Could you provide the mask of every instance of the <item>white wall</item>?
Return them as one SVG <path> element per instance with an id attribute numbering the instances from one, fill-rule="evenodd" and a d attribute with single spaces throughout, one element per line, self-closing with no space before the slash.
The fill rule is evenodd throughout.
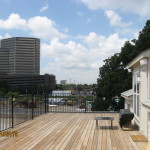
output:
<path id="1" fill-rule="evenodd" d="M 150 58 L 148 58 L 148 67 L 147 65 L 148 71 L 148 92 L 149 90 L 148 95 L 148 100 L 150 100 Z"/>
<path id="2" fill-rule="evenodd" d="M 142 112 L 141 122 L 140 126 L 140 130 L 142 133 L 143 134 L 148 138 L 149 136 L 150 138 L 150 135 L 148 135 L 148 128 L 150 130 L 150 126 L 148 127 L 148 113 L 150 112 L 150 108 L 144 105 L 142 105 L 141 114 Z"/>
<path id="3" fill-rule="evenodd" d="M 148 64 L 142 65 L 140 65 L 134 68 L 133 75 L 134 77 L 134 72 L 138 70 L 139 68 L 140 72 L 140 104 L 139 102 L 140 108 L 139 106 L 140 110 L 140 117 L 135 116 L 134 121 L 137 123 L 135 124 L 139 124 L 139 126 L 141 133 L 145 135 L 148 139 L 148 136 L 150 139 L 150 131 L 149 133 L 150 129 L 150 126 L 148 126 L 148 116 L 149 118 L 148 114 L 150 111 L 150 107 L 147 106 L 142 104 L 142 102 L 147 101 L 150 99 L 150 93 L 149 89 L 150 81 L 150 60 L 148 60 Z"/>

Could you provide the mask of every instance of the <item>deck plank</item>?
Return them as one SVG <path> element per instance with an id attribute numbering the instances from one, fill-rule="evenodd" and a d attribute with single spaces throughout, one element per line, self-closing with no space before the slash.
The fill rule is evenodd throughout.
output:
<path id="1" fill-rule="evenodd" d="M 57 150 L 144 150 L 146 146 L 147 142 L 134 142 L 130 137 L 130 135 L 140 135 L 141 133 L 137 131 L 124 131 L 119 127 L 118 120 L 118 113 L 48 113 L 50 114 L 45 114 L 35 118 L 34 120 L 30 120 L 18 125 L 14 128 L 7 131 L 18 131 L 19 135 L 18 137 L 0 137 L 0 150 Z M 103 116 L 110 117 L 108 116 L 114 117 L 113 128 L 110 127 L 110 120 L 103 120 L 98 122 L 98 129 L 96 126 L 96 121 L 93 119 L 96 117 L 101 117 Z"/>

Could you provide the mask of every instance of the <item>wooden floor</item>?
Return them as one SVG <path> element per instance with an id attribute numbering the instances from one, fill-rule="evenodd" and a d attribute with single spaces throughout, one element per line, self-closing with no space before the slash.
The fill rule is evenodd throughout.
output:
<path id="1" fill-rule="evenodd" d="M 49 113 L 51 114 L 46 114 L 38 117 L 33 120 L 28 121 L 19 125 L 9 131 L 18 131 L 18 137 L 0 137 L 0 150 L 65 150 L 121 150 L 144 150 L 147 142 L 133 142 L 129 135 L 138 135 L 141 133 L 137 131 L 122 131 L 119 126 L 118 121 L 118 114 L 116 113 L 59 113 Z M 99 125 L 96 129 L 96 121 L 93 119 L 96 117 L 100 117 L 101 116 L 111 116 L 115 118 L 113 125 L 113 130 L 111 127 L 110 121 L 106 120 L 107 121 L 99 121 Z"/>

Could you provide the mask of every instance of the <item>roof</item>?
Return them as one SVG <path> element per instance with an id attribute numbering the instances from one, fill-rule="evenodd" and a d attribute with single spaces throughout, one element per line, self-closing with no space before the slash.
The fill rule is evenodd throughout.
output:
<path id="1" fill-rule="evenodd" d="M 139 61 L 145 58 L 146 58 L 150 57 L 150 49 L 149 49 L 145 50 L 145 51 L 141 53 L 127 65 L 127 68 L 131 68 L 138 63 L 139 63 Z"/>
<path id="2" fill-rule="evenodd" d="M 133 96 L 133 89 L 131 89 L 126 91 L 122 93 L 121 92 L 121 96 L 127 99 L 132 96 Z"/>

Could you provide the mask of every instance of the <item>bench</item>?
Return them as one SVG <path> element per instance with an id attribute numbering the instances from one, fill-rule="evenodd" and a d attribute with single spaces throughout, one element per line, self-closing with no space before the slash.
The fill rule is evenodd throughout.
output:
<path id="1" fill-rule="evenodd" d="M 111 122 L 111 127 L 113 127 L 113 123 L 114 117 L 95 117 L 96 123 L 96 127 L 98 127 L 98 120 L 110 120 Z"/>

